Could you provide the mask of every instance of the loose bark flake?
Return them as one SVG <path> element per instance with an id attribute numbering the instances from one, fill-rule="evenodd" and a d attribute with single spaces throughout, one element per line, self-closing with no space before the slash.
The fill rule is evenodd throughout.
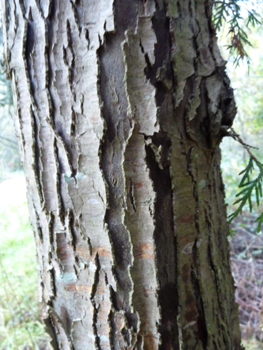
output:
<path id="1" fill-rule="evenodd" d="M 146 1 L 102 0 L 98 1 L 14 0 L 3 2 L 5 53 L 8 72 L 12 79 L 17 116 L 16 124 L 27 181 L 30 215 L 35 234 L 40 280 L 41 296 L 47 307 L 46 327 L 54 349 L 98 350 L 212 349 L 241 349 L 233 281 L 230 270 L 224 193 L 219 166 L 220 160 L 219 144 L 224 130 L 231 126 L 235 113 L 233 94 L 224 70 L 225 63 L 220 56 L 211 19 L 211 2 L 195 0 L 150 0 Z"/>

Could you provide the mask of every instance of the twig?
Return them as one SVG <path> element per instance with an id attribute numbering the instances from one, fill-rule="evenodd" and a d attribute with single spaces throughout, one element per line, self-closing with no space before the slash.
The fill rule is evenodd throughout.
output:
<path id="1" fill-rule="evenodd" d="M 256 161 L 258 164 L 258 160 L 255 156 L 250 150 L 251 148 L 255 149 L 259 149 L 258 148 L 247 144 L 241 139 L 240 135 L 236 133 L 234 129 L 231 127 L 229 132 L 228 130 L 228 135 L 230 136 L 241 144 L 246 150 L 252 159 Z"/>

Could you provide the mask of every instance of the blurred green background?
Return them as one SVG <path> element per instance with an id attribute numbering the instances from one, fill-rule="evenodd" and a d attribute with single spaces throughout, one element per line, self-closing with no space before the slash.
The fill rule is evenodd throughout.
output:
<path id="1" fill-rule="evenodd" d="M 41 319 L 42 312 L 41 305 L 38 300 L 37 280 L 38 280 L 35 244 L 29 218 L 27 205 L 25 176 L 22 170 L 20 160 L 13 122 L 13 109 L 12 96 L 10 82 L 6 80 L 5 75 L 1 69 L 0 74 L 0 350 L 42 350 L 47 349 L 47 336 L 45 335 Z M 2 43 L 1 32 L 0 30 L 0 49 Z"/>
<path id="2" fill-rule="evenodd" d="M 12 173 L 9 179 L 0 183 L 0 284 L 0 350 L 14 350 L 45 349 L 46 338 L 41 321 L 41 305 L 38 301 L 37 280 L 37 267 L 35 253 L 35 245 L 31 227 L 29 223 L 27 203 L 26 198 L 25 179 L 22 172 Z"/>

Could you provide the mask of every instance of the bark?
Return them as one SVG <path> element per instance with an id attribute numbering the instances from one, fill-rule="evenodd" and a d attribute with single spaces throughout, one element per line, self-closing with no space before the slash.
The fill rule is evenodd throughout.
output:
<path id="1" fill-rule="evenodd" d="M 220 167 L 220 143 L 226 129 L 231 126 L 235 113 L 233 95 L 217 45 L 215 33 L 211 20 L 211 1 L 191 0 L 88 0 L 12 0 L 3 2 L 6 69 L 12 81 L 17 114 L 16 126 L 27 182 L 30 214 L 36 240 L 40 295 L 47 308 L 46 328 L 52 339 L 53 348 L 66 350 L 123 349 L 166 350 L 170 349 L 203 350 L 241 349 L 237 306 L 234 299 L 234 286 L 229 263 L 228 229 Z"/>

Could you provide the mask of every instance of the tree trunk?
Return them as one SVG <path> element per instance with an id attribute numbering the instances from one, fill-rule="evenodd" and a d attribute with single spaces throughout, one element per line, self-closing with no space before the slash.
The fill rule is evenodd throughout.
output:
<path id="1" fill-rule="evenodd" d="M 6 68 L 12 80 L 17 114 L 17 130 L 27 182 L 30 213 L 36 241 L 41 298 L 47 306 L 46 324 L 54 349 L 99 350 L 115 349 L 176 350 L 236 350 L 241 349 L 237 306 L 234 299 L 235 290 L 229 262 L 228 229 L 220 167 L 220 142 L 226 129 L 231 126 L 235 113 L 233 95 L 217 45 L 211 18 L 211 1 L 191 0 L 88 0 L 5 0 L 3 4 Z"/>

